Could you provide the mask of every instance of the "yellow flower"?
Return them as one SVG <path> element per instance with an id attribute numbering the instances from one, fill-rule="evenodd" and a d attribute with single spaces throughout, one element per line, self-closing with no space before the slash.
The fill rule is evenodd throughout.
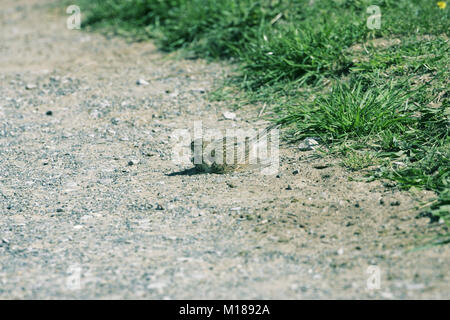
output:
<path id="1" fill-rule="evenodd" d="M 445 1 L 438 1 L 437 4 L 440 9 L 445 9 L 447 4 L 446 3 Z"/>

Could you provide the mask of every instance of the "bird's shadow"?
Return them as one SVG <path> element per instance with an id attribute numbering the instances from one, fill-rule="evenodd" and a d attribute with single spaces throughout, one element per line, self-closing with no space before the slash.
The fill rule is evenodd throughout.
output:
<path id="1" fill-rule="evenodd" d="M 196 175 L 205 174 L 205 172 L 199 171 L 197 168 L 193 167 L 195 168 L 191 168 L 180 171 L 174 172 L 165 175 L 168 176 L 189 176 Z"/>

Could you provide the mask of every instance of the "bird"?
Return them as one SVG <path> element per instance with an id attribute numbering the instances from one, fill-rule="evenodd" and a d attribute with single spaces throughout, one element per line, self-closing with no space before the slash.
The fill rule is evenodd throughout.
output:
<path id="1" fill-rule="evenodd" d="M 280 127 L 272 125 L 268 127 L 258 134 L 250 136 L 241 137 L 230 135 L 217 139 L 211 140 L 200 138 L 193 140 L 190 145 L 192 153 L 191 161 L 194 165 L 197 172 L 221 174 L 265 167 L 269 166 L 272 162 L 267 149 L 272 141 L 272 129 Z"/>

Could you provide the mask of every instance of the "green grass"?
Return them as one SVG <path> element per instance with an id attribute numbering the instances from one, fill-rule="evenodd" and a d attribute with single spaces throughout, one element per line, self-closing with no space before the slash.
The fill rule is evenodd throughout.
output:
<path id="1" fill-rule="evenodd" d="M 288 138 L 294 141 L 310 136 L 319 136 L 334 154 L 342 158 L 342 164 L 351 170 L 360 170 L 377 164 L 372 173 L 373 178 L 388 178 L 398 181 L 402 188 L 423 188 L 434 190 L 439 196 L 428 211 L 450 224 L 449 207 L 450 203 L 449 170 L 450 147 L 448 134 L 450 110 L 449 105 L 449 8 L 439 9 L 435 0 L 242 0 L 77 0 L 84 15 L 84 27 L 120 35 L 139 41 L 151 38 L 165 51 L 181 50 L 189 58 L 228 59 L 236 65 L 238 74 L 212 95 L 217 99 L 237 99 L 240 106 L 249 103 L 266 103 L 273 111 L 272 120 L 285 125 Z M 365 24 L 369 15 L 366 10 L 371 5 L 378 5 L 381 10 L 381 29 L 370 30 Z"/>
<path id="2" fill-rule="evenodd" d="M 342 154 L 342 165 L 348 169 L 352 171 L 358 171 L 377 164 L 379 161 L 373 153 L 364 151 L 360 152 L 351 149 L 349 150 L 345 150 Z"/>

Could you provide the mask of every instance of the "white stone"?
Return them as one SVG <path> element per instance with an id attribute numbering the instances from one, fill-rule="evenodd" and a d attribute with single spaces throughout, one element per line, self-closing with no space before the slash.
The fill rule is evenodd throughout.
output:
<path id="1" fill-rule="evenodd" d="M 315 147 L 320 144 L 314 139 L 312 138 L 305 138 L 298 146 L 299 150 L 303 151 L 307 151 L 314 150 Z"/>
<path id="2" fill-rule="evenodd" d="M 236 115 L 235 113 L 226 111 L 227 112 L 223 112 L 223 117 L 227 120 L 234 120 L 236 119 Z"/>
<path id="3" fill-rule="evenodd" d="M 144 79 L 140 79 L 136 82 L 137 84 L 138 85 L 149 85 L 149 83 Z"/>

